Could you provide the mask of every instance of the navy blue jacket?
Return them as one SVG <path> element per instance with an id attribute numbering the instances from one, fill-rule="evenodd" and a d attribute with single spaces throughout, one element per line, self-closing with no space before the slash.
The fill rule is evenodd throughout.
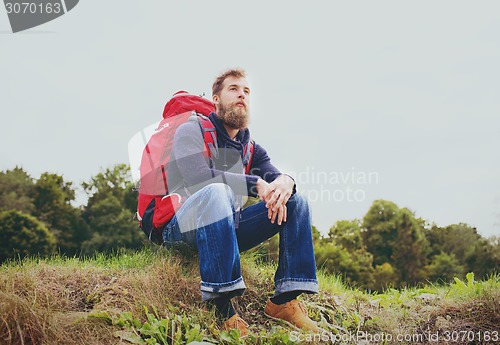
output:
<path id="1" fill-rule="evenodd" d="M 199 123 L 195 117 L 180 126 L 175 133 L 171 162 L 169 169 L 169 193 L 177 192 L 185 197 L 211 183 L 220 182 L 225 183 L 230 186 L 237 195 L 257 196 L 256 184 L 259 177 L 269 183 L 275 180 L 281 173 L 272 163 L 265 149 L 255 142 L 253 157 L 251 163 L 249 175 L 245 175 L 242 164 L 244 147 L 250 141 L 250 134 L 248 129 L 240 129 L 234 141 L 230 138 L 222 123 L 215 113 L 211 113 L 209 118 L 216 128 L 218 149 L 218 157 L 207 158 L 202 154 L 204 147 L 204 141 Z"/>

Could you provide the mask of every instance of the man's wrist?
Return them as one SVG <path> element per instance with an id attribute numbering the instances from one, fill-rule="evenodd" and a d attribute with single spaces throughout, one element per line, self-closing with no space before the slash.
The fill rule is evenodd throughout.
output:
<path id="1" fill-rule="evenodd" d="M 295 185 L 295 181 L 293 177 L 285 173 L 284 173 L 282 174 L 281 175 L 281 176 L 285 176 L 289 178 L 293 184 L 294 185 Z"/>
<path id="2" fill-rule="evenodd" d="M 296 192 L 296 185 L 295 180 L 291 175 L 287 174 L 281 174 L 281 176 L 285 176 L 288 177 L 288 178 L 291 182 L 290 186 L 291 188 L 291 194 L 295 194 Z"/>
<path id="3" fill-rule="evenodd" d="M 258 197 L 262 196 L 260 195 L 265 187 L 266 181 L 260 178 L 258 178 L 256 182 L 256 189 L 257 193 L 256 193 Z"/>

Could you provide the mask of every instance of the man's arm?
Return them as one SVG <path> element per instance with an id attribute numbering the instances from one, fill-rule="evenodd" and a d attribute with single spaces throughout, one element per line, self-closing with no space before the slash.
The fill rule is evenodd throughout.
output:
<path id="1" fill-rule="evenodd" d="M 196 121 L 190 121 L 178 127 L 174 137 L 173 152 L 179 170 L 186 186 L 192 193 L 211 183 L 218 182 L 225 183 L 231 187 L 236 194 L 242 195 L 257 196 L 265 201 L 269 209 L 269 219 L 273 222 L 278 218 L 278 224 L 286 220 L 286 203 L 291 195 L 295 192 L 295 182 L 288 176 L 281 173 L 271 162 L 267 153 L 260 145 L 256 144 L 250 172 L 253 175 L 246 175 L 242 173 L 234 173 L 211 168 L 208 163 L 208 159 L 204 157 L 202 153 L 205 146 L 201 131 Z"/>
<path id="2" fill-rule="evenodd" d="M 190 121 L 178 127 L 174 137 L 173 152 L 177 166 L 182 176 L 185 185 L 192 193 L 211 183 L 218 182 L 225 183 L 231 187 L 236 194 L 256 196 L 256 184 L 259 178 L 258 176 L 245 175 L 244 173 L 235 173 L 216 169 L 209 166 L 208 159 L 202 155 L 205 146 L 201 131 L 197 121 Z"/>
<path id="3" fill-rule="evenodd" d="M 260 199 L 266 202 L 266 206 L 268 209 L 268 216 L 272 223 L 277 219 L 280 226 L 282 221 L 286 221 L 286 204 L 288 200 L 296 191 L 295 181 L 289 175 L 283 174 L 273 165 L 266 151 L 260 146 L 256 144 L 254 154 L 254 159 L 250 172 L 259 175 L 262 179 L 257 182 L 257 193 Z"/>
<path id="4" fill-rule="evenodd" d="M 254 156 L 251 167 L 250 174 L 257 175 L 267 182 L 270 183 L 274 182 L 277 179 L 282 176 L 287 176 L 293 181 L 293 185 L 292 194 L 296 193 L 295 181 L 288 175 L 281 173 L 271 162 L 271 160 L 267 152 L 261 145 L 255 144 Z"/>

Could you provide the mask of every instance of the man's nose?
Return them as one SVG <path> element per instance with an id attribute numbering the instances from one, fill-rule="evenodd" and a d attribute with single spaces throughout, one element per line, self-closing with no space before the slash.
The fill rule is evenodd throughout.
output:
<path id="1" fill-rule="evenodd" d="M 243 90 L 242 89 L 239 93 L 238 99 L 239 98 L 245 99 L 243 98 L 245 98 L 245 94 Z"/>

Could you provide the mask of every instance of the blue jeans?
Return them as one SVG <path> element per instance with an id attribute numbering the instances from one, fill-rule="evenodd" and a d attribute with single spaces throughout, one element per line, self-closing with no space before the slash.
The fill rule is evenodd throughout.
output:
<path id="1" fill-rule="evenodd" d="M 263 201 L 242 210 L 238 228 L 235 230 L 234 213 L 234 195 L 230 187 L 221 183 L 214 183 L 203 188 L 188 198 L 165 228 L 163 234 L 164 241 L 168 243 L 184 242 L 198 250 L 200 267 L 202 299 L 208 300 L 226 295 L 230 297 L 243 294 L 246 287 L 240 269 L 240 253 L 256 246 L 279 232 L 280 236 L 278 266 L 274 277 L 275 289 L 275 296 L 290 291 L 299 291 L 307 293 L 318 293 L 318 284 L 316 278 L 316 269 L 312 239 L 310 214 L 308 204 L 301 196 L 294 194 L 287 203 L 287 221 L 280 226 L 268 220 L 268 211 Z"/>

